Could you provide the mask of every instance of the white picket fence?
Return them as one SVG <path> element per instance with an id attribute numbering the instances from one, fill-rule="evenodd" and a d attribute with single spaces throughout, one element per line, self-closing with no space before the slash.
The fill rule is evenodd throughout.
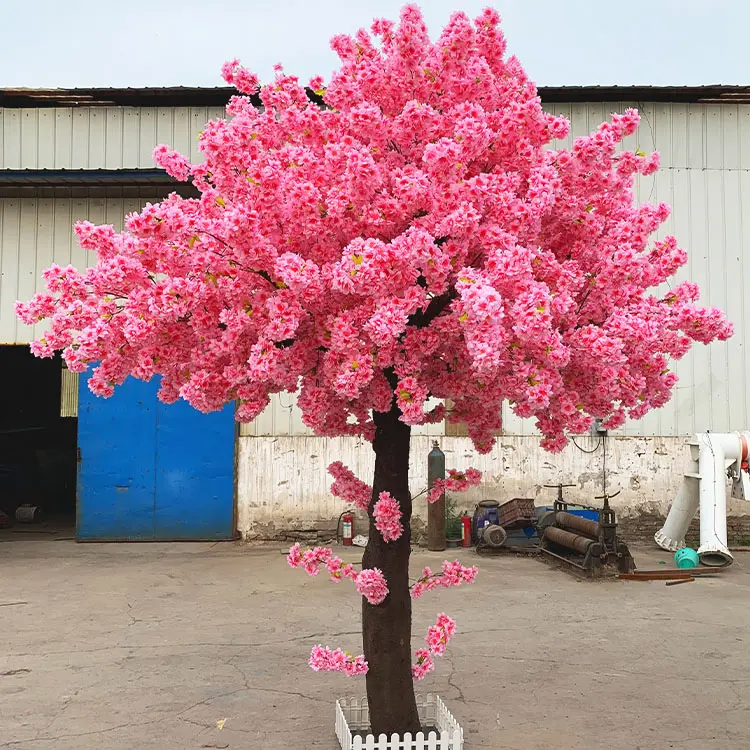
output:
<path id="1" fill-rule="evenodd" d="M 393 733 L 390 738 L 383 733 L 377 737 L 368 733 L 364 738 L 358 735 L 353 736 L 353 732 L 364 732 L 370 729 L 369 710 L 366 698 L 339 699 L 336 703 L 336 714 L 335 731 L 342 750 L 463 750 L 463 730 L 438 695 L 428 694 L 424 696 L 416 696 L 418 712 L 422 725 L 437 728 L 438 732 L 430 731 L 426 734 L 420 731 L 413 736 L 408 732 L 402 735 Z"/>

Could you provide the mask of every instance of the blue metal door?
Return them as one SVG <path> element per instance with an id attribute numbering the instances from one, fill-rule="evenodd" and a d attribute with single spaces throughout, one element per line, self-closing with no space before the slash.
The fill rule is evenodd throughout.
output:
<path id="1" fill-rule="evenodd" d="M 157 401 L 156 462 L 155 491 L 154 534 L 157 539 L 226 539 L 232 537 L 234 529 L 234 461 L 235 429 L 233 405 L 229 405 L 220 412 L 202 414 L 182 400 L 170 405 Z"/>
<path id="2" fill-rule="evenodd" d="M 231 539 L 234 533 L 234 422 L 232 404 L 219 412 L 202 415 L 183 401 L 168 406 L 157 400 L 158 381 L 146 383 L 130 378 L 108 399 L 94 397 L 82 376 L 80 380 L 78 435 L 79 457 L 77 517 L 77 539 L 82 540 L 168 540 Z"/>

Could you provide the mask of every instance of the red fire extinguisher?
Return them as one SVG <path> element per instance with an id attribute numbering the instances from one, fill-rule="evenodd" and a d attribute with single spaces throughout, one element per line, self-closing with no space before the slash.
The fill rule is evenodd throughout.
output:
<path id="1" fill-rule="evenodd" d="M 354 517 L 352 513 L 347 512 L 342 515 L 342 540 L 344 546 L 353 546 L 354 526 Z"/>
<path id="2" fill-rule="evenodd" d="M 472 530 L 471 532 L 472 518 L 468 515 L 463 515 L 461 518 L 461 529 L 462 533 L 461 540 L 462 547 L 471 547 Z"/>

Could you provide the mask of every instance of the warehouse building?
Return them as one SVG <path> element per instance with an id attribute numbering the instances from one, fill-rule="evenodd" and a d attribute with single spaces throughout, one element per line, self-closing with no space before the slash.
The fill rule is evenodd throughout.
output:
<path id="1" fill-rule="evenodd" d="M 83 267 L 96 259 L 76 244 L 71 227 L 79 218 L 121 227 L 125 215 L 176 189 L 166 173 L 154 168 L 151 154 L 156 143 L 169 142 L 197 159 L 197 134 L 207 119 L 222 116 L 228 92 L 171 90 L 7 91 L 0 94 L 0 365 L 4 371 L 5 399 L 10 406 L 2 412 L 2 497 L 0 507 L 10 513 L 20 501 L 39 505 L 57 525 L 74 524 L 79 539 L 177 539 L 232 538 L 236 530 L 234 476 L 236 428 L 231 407 L 219 414 L 201 415 L 182 403 L 170 409 L 156 400 L 156 384 L 129 380 L 111 401 L 94 398 L 77 376 L 64 370 L 60 360 L 37 360 L 25 345 L 39 333 L 15 320 L 13 305 L 44 287 L 39 274 L 53 262 Z"/>
<path id="2" fill-rule="evenodd" d="M 343 507 L 329 492 L 328 463 L 341 459 L 366 480 L 374 459 L 368 445 L 353 439 L 318 439 L 302 423 L 292 395 L 281 394 L 253 424 L 235 426 L 231 405 L 218 414 L 201 415 L 182 403 L 168 407 L 155 400 L 155 385 L 129 381 L 109 400 L 95 399 L 74 374 L 66 372 L 59 360 L 35 360 L 26 347 L 37 332 L 15 320 L 13 304 L 42 288 L 40 272 L 52 262 L 84 266 L 94 259 L 75 244 L 71 226 L 79 218 L 121 226 L 125 215 L 177 188 L 151 161 L 153 146 L 164 141 L 198 160 L 196 135 L 207 119 L 221 117 L 230 89 L 168 89 L 0 90 L 0 361 L 4 383 L 0 435 L 0 508 L 11 513 L 20 502 L 42 505 L 50 516 L 76 523 L 78 539 L 189 539 L 278 536 L 331 526 Z M 543 452 L 532 426 L 508 413 L 492 454 L 480 458 L 458 426 L 435 425 L 416 431 L 412 446 L 412 492 L 418 494 L 426 482 L 426 456 L 434 439 L 439 439 L 450 467 L 476 466 L 485 472 L 485 483 L 473 494 L 461 499 L 466 507 L 483 498 L 534 497 L 538 505 L 550 503 L 555 493 L 544 485 L 573 484 L 568 499 L 592 503 L 606 482 L 622 515 L 631 519 L 632 528 L 653 533 L 682 480 L 685 437 L 696 431 L 724 432 L 750 427 L 746 383 L 749 336 L 743 291 L 750 286 L 750 262 L 744 258 L 744 247 L 750 252 L 750 216 L 743 206 L 750 197 L 750 88 L 718 87 L 564 87 L 539 90 L 547 110 L 570 117 L 573 137 L 590 131 L 611 113 L 634 105 L 642 111 L 642 126 L 625 147 L 661 151 L 661 170 L 639 180 L 638 200 L 667 201 L 674 209 L 665 231 L 676 235 L 691 257 L 683 275 L 701 284 L 705 302 L 725 309 L 737 328 L 732 341 L 695 348 L 675 369 L 681 378 L 672 401 L 662 409 L 603 438 L 583 436 L 557 456 Z M 742 535 L 744 509 L 737 503 L 730 528 Z M 422 497 L 416 504 L 417 523 L 426 515 Z"/>

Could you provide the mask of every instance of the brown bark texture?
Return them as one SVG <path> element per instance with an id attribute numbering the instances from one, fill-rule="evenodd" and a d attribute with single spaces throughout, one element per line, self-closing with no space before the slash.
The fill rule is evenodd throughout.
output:
<path id="1" fill-rule="evenodd" d="M 420 725 L 413 685 L 411 643 L 412 602 L 409 587 L 410 525 L 412 506 L 408 482 L 410 427 L 399 420 L 400 413 L 394 401 L 391 411 L 373 414 L 376 430 L 373 445 L 376 456 L 371 509 L 381 491 L 388 491 L 400 504 L 404 532 L 398 540 L 385 543 L 375 526 L 371 511 L 368 543 L 363 556 L 363 568 L 378 568 L 384 573 L 390 593 L 382 604 L 374 607 L 363 598 L 362 613 L 364 654 L 369 666 L 366 682 L 372 732 L 376 735 L 419 731 Z"/>

